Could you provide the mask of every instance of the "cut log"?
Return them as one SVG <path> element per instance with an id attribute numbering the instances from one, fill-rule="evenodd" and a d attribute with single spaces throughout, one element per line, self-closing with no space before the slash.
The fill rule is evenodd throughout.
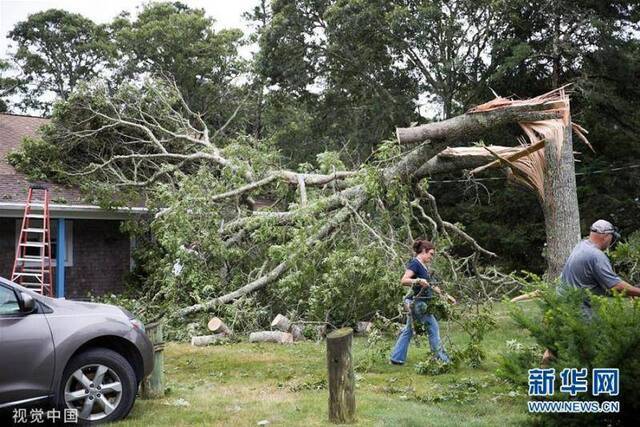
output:
<path id="1" fill-rule="evenodd" d="M 279 331 L 262 331 L 251 333 L 249 337 L 249 342 L 271 342 L 283 344 L 288 344 L 293 343 L 293 336 L 291 333 Z"/>
<path id="2" fill-rule="evenodd" d="M 217 334 L 222 334 L 227 335 L 229 336 L 233 334 L 232 330 L 229 328 L 227 326 L 222 320 L 217 317 L 213 317 L 208 323 L 208 329 L 213 332 Z"/>
<path id="3" fill-rule="evenodd" d="M 214 344 L 222 340 L 226 336 L 223 334 L 214 334 L 216 335 L 195 336 L 191 337 L 191 346 L 205 346 L 209 345 Z"/>
<path id="4" fill-rule="evenodd" d="M 374 323 L 365 321 L 359 321 L 361 322 L 357 322 L 356 327 L 356 331 L 355 329 L 356 334 L 361 335 L 367 335 L 370 333 Z"/>
<path id="5" fill-rule="evenodd" d="M 283 332 L 287 332 L 289 331 L 291 326 L 291 322 L 288 319 L 288 318 L 280 314 L 278 314 L 273 320 L 271 324 L 272 328 Z"/>
<path id="6" fill-rule="evenodd" d="M 351 423 L 355 421 L 355 380 L 351 350 L 352 344 L 353 330 L 350 328 L 343 328 L 332 332 L 327 337 L 327 354 L 329 397 L 329 421 L 338 424 Z"/>
<path id="7" fill-rule="evenodd" d="M 290 329 L 290 333 L 292 334 L 294 342 L 295 341 L 299 341 L 304 340 L 303 327 L 299 325 L 292 325 Z"/>

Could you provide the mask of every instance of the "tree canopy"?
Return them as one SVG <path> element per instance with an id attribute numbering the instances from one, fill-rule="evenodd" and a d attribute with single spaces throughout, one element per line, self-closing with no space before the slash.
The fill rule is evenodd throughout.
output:
<path id="1" fill-rule="evenodd" d="M 18 23 L 9 33 L 9 38 L 18 44 L 12 59 L 19 65 L 21 73 L 20 89 L 22 93 L 19 106 L 24 109 L 32 108 L 48 111 L 55 99 L 66 99 L 79 82 L 93 78 L 101 74 L 112 62 L 114 51 L 109 39 L 109 32 L 106 26 L 97 24 L 80 15 L 57 9 L 51 9 L 28 16 L 27 20 Z"/>

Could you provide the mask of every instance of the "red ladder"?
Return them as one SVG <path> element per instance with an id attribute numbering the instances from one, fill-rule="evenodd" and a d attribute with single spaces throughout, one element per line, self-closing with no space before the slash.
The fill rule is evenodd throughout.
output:
<path id="1" fill-rule="evenodd" d="M 32 185 L 29 189 L 20 233 L 18 241 L 11 280 L 38 293 L 48 296 L 53 297 L 53 285 L 52 281 L 50 221 L 49 210 L 49 192 L 46 187 L 39 185 Z M 34 193 L 41 190 L 43 194 L 41 200 L 36 200 Z"/>

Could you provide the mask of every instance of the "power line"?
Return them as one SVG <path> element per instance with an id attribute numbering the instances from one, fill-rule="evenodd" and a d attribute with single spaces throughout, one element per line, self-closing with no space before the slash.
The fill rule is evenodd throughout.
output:
<path id="1" fill-rule="evenodd" d="M 635 165 L 630 165 L 619 167 L 614 168 L 597 170 L 588 172 L 579 172 L 574 175 L 578 176 L 582 176 L 593 175 L 624 170 L 635 169 L 640 168 L 640 164 L 633 164 Z M 429 180 L 429 183 L 461 183 L 468 182 L 470 179 L 452 179 L 448 180 Z M 479 178 L 471 179 L 474 181 L 480 182 L 489 181 L 506 180 L 506 177 L 490 177 L 486 178 Z"/>

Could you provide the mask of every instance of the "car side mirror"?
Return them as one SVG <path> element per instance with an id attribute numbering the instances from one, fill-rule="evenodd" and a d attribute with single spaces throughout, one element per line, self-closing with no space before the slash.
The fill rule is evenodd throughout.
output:
<path id="1" fill-rule="evenodd" d="M 31 312 L 35 311 L 36 306 L 36 303 L 33 297 L 27 293 L 21 291 L 20 296 L 20 305 L 19 303 L 21 313 L 26 314 L 33 313 Z"/>

